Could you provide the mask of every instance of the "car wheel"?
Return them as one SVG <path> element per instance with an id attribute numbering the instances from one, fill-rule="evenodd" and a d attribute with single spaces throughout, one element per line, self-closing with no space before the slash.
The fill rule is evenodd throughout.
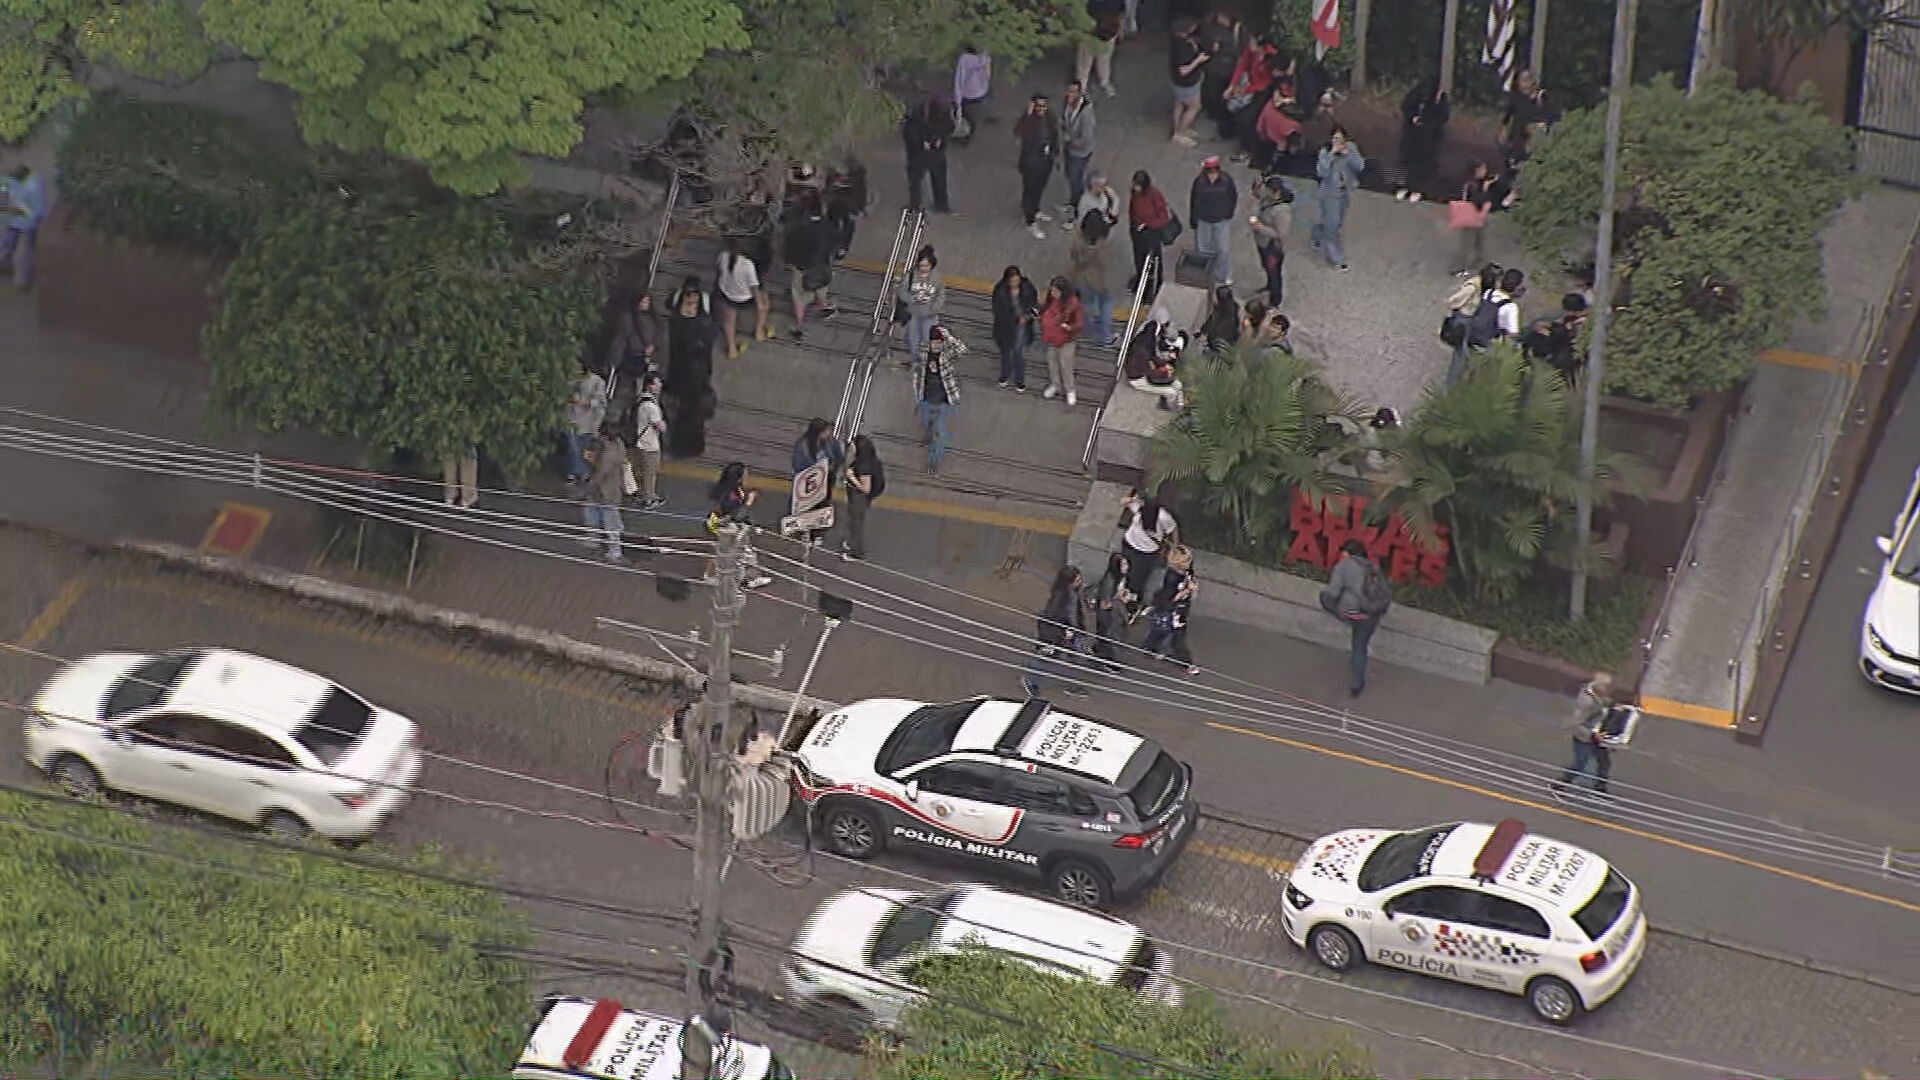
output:
<path id="1" fill-rule="evenodd" d="M 100 776 L 96 769 L 78 756 L 67 754 L 59 757 L 50 765 L 48 773 L 53 782 L 69 795 L 78 798 L 87 798 L 101 793 L 103 789 Z"/>
<path id="2" fill-rule="evenodd" d="M 1527 988 L 1527 999 L 1530 1006 L 1540 1018 L 1556 1025 L 1565 1025 L 1570 1023 L 1582 1012 L 1583 1006 L 1576 992 L 1568 982 L 1553 976 L 1540 976 L 1531 981 Z"/>
<path id="3" fill-rule="evenodd" d="M 1363 958 L 1359 943 L 1353 934 L 1344 928 L 1333 924 L 1321 924 L 1314 927 L 1307 936 L 1307 946 L 1314 956 L 1324 967 L 1336 972 L 1344 972 L 1350 970 Z"/>
<path id="4" fill-rule="evenodd" d="M 824 820 L 824 833 L 829 849 L 838 854 L 851 859 L 864 860 L 876 854 L 884 845 L 879 823 L 869 811 L 850 804 L 840 804 L 829 807 Z"/>
<path id="5" fill-rule="evenodd" d="M 1106 875 L 1096 867 L 1076 860 L 1068 860 L 1054 864 L 1049 873 L 1051 890 L 1056 899 L 1074 905 L 1103 910 L 1112 900 L 1111 886 Z"/>
<path id="6" fill-rule="evenodd" d="M 290 812 L 276 810 L 270 812 L 261 820 L 260 827 L 261 831 L 271 838 L 287 842 L 297 842 L 305 839 L 312 832 L 306 822 Z"/>

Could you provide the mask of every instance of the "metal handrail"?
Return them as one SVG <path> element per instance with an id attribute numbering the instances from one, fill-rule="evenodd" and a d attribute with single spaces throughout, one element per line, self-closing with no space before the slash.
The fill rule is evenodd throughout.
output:
<path id="1" fill-rule="evenodd" d="M 647 277 L 642 291 L 651 293 L 667 241 L 681 188 L 681 171 L 676 167 L 672 171 L 659 229 L 649 263 Z"/>
<path id="2" fill-rule="evenodd" d="M 892 332 L 892 312 L 885 302 L 897 293 L 899 282 L 905 281 L 925 234 L 926 219 L 922 211 L 909 210 L 913 226 L 911 237 L 901 252 L 901 258 L 897 267 L 891 262 L 883 279 L 881 292 L 876 299 L 875 319 L 861 350 L 865 362 L 860 391 L 851 422 L 843 436 L 849 441 L 861 428 L 879 360 L 887 352 Z"/>
<path id="3" fill-rule="evenodd" d="M 903 238 L 918 236 L 921 224 L 918 214 L 910 209 L 903 209 L 898 223 L 869 328 L 861 344 L 850 361 L 835 419 L 835 430 L 850 440 L 852 432 L 844 429 L 849 407 L 853 402 L 856 382 L 860 377 L 861 364 L 880 325 L 880 320 L 902 250 L 911 250 L 911 239 L 903 243 Z"/>
<path id="4" fill-rule="evenodd" d="M 1675 595 L 1688 574 L 1698 563 L 1695 549 L 1706 518 L 1706 508 L 1713 494 L 1727 474 L 1727 455 L 1723 453 L 1705 489 L 1694 498 L 1695 515 L 1676 562 L 1666 568 L 1666 588 L 1654 620 L 1641 644 L 1644 656 L 1649 662 L 1654 644 L 1671 636 L 1667 621 Z M 1739 411 L 1730 409 L 1725 421 L 1726 432 L 1723 436 L 1722 448 L 1730 443 Z"/>
<path id="5" fill-rule="evenodd" d="M 1140 274 L 1134 290 L 1133 302 L 1116 352 L 1114 382 L 1113 394 L 1122 383 L 1126 357 L 1135 331 L 1142 321 L 1146 289 L 1158 270 L 1158 257 L 1148 253 L 1142 264 Z M 1103 401 L 1097 406 L 1083 450 L 1081 466 L 1083 471 L 1092 472 L 1092 458 L 1096 440 L 1108 403 Z"/>

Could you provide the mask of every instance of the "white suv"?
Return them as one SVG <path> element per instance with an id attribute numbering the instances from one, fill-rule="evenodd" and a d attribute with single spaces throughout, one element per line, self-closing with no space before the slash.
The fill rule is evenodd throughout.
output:
<path id="1" fill-rule="evenodd" d="M 1130 922 L 1083 908 L 979 885 L 959 885 L 931 893 L 865 888 L 849 889 L 825 901 L 808 920 L 792 948 L 785 979 L 792 998 L 831 1008 L 843 1018 L 890 1029 L 922 992 L 912 979 L 914 969 L 929 956 L 973 947 L 986 948 L 1052 973 L 1120 986 L 1174 1007 L 1182 1000 L 1167 953 Z"/>
<path id="2" fill-rule="evenodd" d="M 1648 935 L 1637 888 L 1599 856 L 1561 842 L 1528 834 L 1524 823 L 1509 819 L 1496 826 L 1463 822 L 1406 831 L 1355 828 L 1315 840 L 1291 873 L 1280 905 L 1286 935 L 1333 971 L 1344 971 L 1366 961 L 1523 995 L 1541 1018 L 1562 1025 L 1607 1001 L 1624 986 L 1643 956 Z"/>
<path id="3" fill-rule="evenodd" d="M 366 838 L 405 803 L 423 764 L 414 722 L 368 703 L 336 683 L 297 668 L 235 651 L 208 649 L 159 654 L 103 653 L 75 661 L 52 678 L 35 698 L 25 724 L 25 757 L 70 792 L 83 795 L 106 788 L 257 825 L 280 838 L 296 839 L 312 832 L 346 843 Z"/>
<path id="4" fill-rule="evenodd" d="M 1859 664 L 1866 677 L 1881 687 L 1907 694 L 1920 694 L 1920 538 L 1916 538 L 1920 523 L 1920 471 L 1916 471 L 1913 482 L 1888 535 L 1875 538 L 1878 548 L 1885 559 L 1864 613 L 1859 646 Z"/>

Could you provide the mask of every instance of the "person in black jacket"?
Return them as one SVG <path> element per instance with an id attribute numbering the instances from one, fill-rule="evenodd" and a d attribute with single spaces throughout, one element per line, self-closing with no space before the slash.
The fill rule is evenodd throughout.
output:
<path id="1" fill-rule="evenodd" d="M 1209 156 L 1202 162 L 1202 170 L 1193 182 L 1190 193 L 1189 216 L 1194 236 L 1194 251 L 1211 259 L 1212 278 L 1216 285 L 1232 285 L 1232 271 L 1230 239 L 1238 198 L 1235 182 L 1223 171 L 1219 156 Z"/>
<path id="2" fill-rule="evenodd" d="M 1052 216 L 1041 210 L 1046 189 L 1060 152 L 1060 130 L 1057 118 L 1049 111 L 1049 100 L 1045 94 L 1034 94 L 1031 99 L 1028 111 L 1015 123 L 1014 132 L 1019 147 L 1017 163 L 1022 183 L 1021 203 L 1023 216 L 1031 234 L 1040 240 L 1046 237 L 1039 223 L 1053 220 Z"/>
<path id="3" fill-rule="evenodd" d="M 1018 266 L 1009 265 L 992 291 L 993 335 L 1000 358 L 999 387 L 1006 388 L 1010 386 L 1018 392 L 1026 393 L 1024 349 L 1034 337 L 1038 306 L 1038 292 L 1031 280 L 1026 279 Z"/>
<path id="4" fill-rule="evenodd" d="M 1062 692 L 1072 696 L 1084 696 L 1087 691 L 1073 676 L 1080 665 L 1076 662 L 1078 642 L 1085 634 L 1082 612 L 1084 605 L 1084 583 L 1082 573 L 1070 564 L 1059 569 L 1052 584 L 1047 601 L 1036 620 L 1036 648 L 1023 673 L 1022 686 L 1029 698 L 1038 697 L 1045 678 L 1062 682 Z"/>
<path id="5" fill-rule="evenodd" d="M 795 340 L 803 340 L 806 314 L 809 306 L 818 306 L 821 319 L 831 318 L 836 312 L 829 297 L 833 263 L 839 236 L 833 224 L 826 219 L 821 200 L 810 193 L 800 200 L 801 209 L 786 236 L 784 245 L 785 259 L 792 273 L 791 292 L 794 320 L 790 333 Z"/>
<path id="6" fill-rule="evenodd" d="M 934 95 L 909 112 L 902 123 L 902 134 L 905 145 L 910 209 L 922 209 L 922 180 L 930 181 L 933 211 L 950 214 L 946 150 L 954 131 L 952 107 L 942 96 Z"/>
<path id="7" fill-rule="evenodd" d="M 718 405 L 711 383 L 712 354 L 715 340 L 715 327 L 699 279 L 689 278 L 674 298 L 668 330 L 670 361 L 665 388 L 673 412 L 669 418 L 669 453 L 676 458 L 697 457 L 705 451 L 705 427 Z"/>
<path id="8" fill-rule="evenodd" d="M 1450 115 L 1448 95 L 1440 90 L 1437 78 L 1430 77 L 1407 94 L 1400 105 L 1403 120 L 1399 148 L 1403 177 L 1395 198 L 1416 201 L 1435 193 L 1437 161 Z"/>

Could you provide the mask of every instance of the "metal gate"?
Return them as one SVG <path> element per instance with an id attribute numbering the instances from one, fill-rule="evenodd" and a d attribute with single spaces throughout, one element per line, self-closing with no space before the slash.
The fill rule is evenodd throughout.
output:
<path id="1" fill-rule="evenodd" d="M 1858 127 L 1861 170 L 1867 174 L 1899 185 L 1920 188 L 1920 0 L 1885 0 L 1887 22 L 1870 35 L 1865 48 Z"/>

